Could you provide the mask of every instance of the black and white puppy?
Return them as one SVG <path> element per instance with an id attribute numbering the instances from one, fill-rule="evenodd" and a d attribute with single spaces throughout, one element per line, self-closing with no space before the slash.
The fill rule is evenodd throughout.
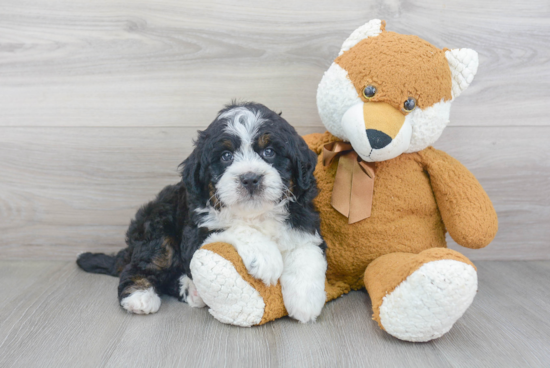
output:
<path id="1" fill-rule="evenodd" d="M 285 305 L 290 316 L 304 322 L 312 321 L 319 315 L 325 302 L 324 282 L 327 265 L 324 253 L 326 246 L 320 235 L 320 220 L 312 202 L 318 192 L 313 172 L 318 159 L 291 125 L 279 115 L 260 104 L 252 103 L 231 104 L 222 110 L 206 130 L 200 132 L 193 152 L 182 164 L 182 182 L 165 187 L 155 199 L 141 208 L 132 221 L 126 235 L 127 247 L 115 255 L 85 253 L 79 256 L 77 263 L 85 271 L 120 276 L 118 293 L 121 306 L 129 312 L 147 314 L 157 312 L 161 302 L 159 296 L 163 294 L 174 296 L 194 307 L 203 307 L 204 303 L 194 286 L 189 266 L 194 253 L 203 244 L 220 241 L 232 244 L 238 252 L 250 274 L 267 285 L 276 284 L 280 279 Z"/>

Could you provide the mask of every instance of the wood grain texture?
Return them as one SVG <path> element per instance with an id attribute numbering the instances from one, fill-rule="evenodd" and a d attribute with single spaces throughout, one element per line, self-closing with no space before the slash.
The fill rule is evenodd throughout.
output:
<path id="1" fill-rule="evenodd" d="M 0 228 L 0 259 L 73 259 L 82 251 L 100 251 L 113 252 L 124 246 L 124 234 L 129 223 L 139 206 L 152 199 L 164 186 L 179 181 L 177 167 L 190 152 L 192 139 L 196 133 L 196 128 L 77 128 L 50 127 L 46 128 L 0 128 Z M 451 247 L 458 250 L 474 260 L 550 259 L 550 197 L 543 195 L 550 192 L 550 147 L 547 143 L 550 127 L 534 127 L 528 130 L 517 127 L 499 128 L 449 127 L 436 146 L 457 158 L 476 175 L 492 199 L 499 215 L 500 229 L 496 239 L 490 246 L 481 250 L 470 250 L 451 243 Z M 310 133 L 311 129 L 300 128 L 300 134 Z M 511 135 L 517 138 L 510 142 Z"/>
<path id="2" fill-rule="evenodd" d="M 532 127 L 528 129 L 519 127 L 495 128 L 448 128 L 434 146 L 445 151 L 463 163 L 478 179 L 490 197 L 497 212 L 499 220 L 499 230 L 493 243 L 483 249 L 473 250 L 459 246 L 448 237 L 449 247 L 462 253 L 474 260 L 490 259 L 495 260 L 505 260 L 522 259 L 527 260 L 550 259 L 550 195 L 550 147 L 548 138 L 550 133 L 547 127 Z"/>
<path id="3" fill-rule="evenodd" d="M 540 0 L 519 2 L 511 0 L 478 3 L 471 0 L 444 2 L 435 0 L 329 1 L 284 1 L 248 0 L 236 4 L 224 1 L 134 0 L 3 0 L 0 9 L 0 259 L 73 259 L 81 250 L 114 251 L 123 246 L 125 228 L 138 207 L 167 184 L 178 181 L 177 166 L 190 151 L 195 130 L 206 127 L 220 107 L 234 98 L 257 100 L 282 113 L 302 133 L 323 131 L 315 104 L 316 85 L 350 31 L 374 17 L 388 20 L 388 30 L 418 35 L 439 47 L 468 47 L 479 51 L 481 64 L 475 81 L 453 105 L 450 126 L 436 146 L 455 156 L 476 174 L 493 200 L 500 217 L 500 231 L 492 246 L 475 252 L 450 244 L 473 259 L 550 259 L 549 158 L 547 102 L 550 98 L 550 3 Z"/>
<path id="4" fill-rule="evenodd" d="M 205 309 L 194 309 L 171 298 L 164 298 L 160 311 L 156 315 L 142 316 L 126 314 L 118 305 L 116 299 L 117 278 L 83 273 L 73 262 L 4 262 L 0 263 L 0 295 L 12 294 L 0 309 L 0 366 L 5 367 L 200 367 L 404 367 L 547 367 L 550 363 L 550 295 L 546 292 L 550 269 L 550 262 L 507 262 L 483 261 L 478 263 L 479 291 L 473 304 L 448 334 L 432 342 L 415 344 L 400 341 L 381 331 L 371 317 L 370 300 L 364 291 L 353 292 L 328 304 L 315 324 L 303 325 L 286 318 L 259 327 L 243 328 L 224 325 L 213 319 Z M 22 283 L 20 288 L 9 287 Z"/>
<path id="5" fill-rule="evenodd" d="M 213 112 L 232 98 L 254 99 L 285 113 L 299 126 L 320 126 L 315 103 L 315 89 L 323 73 L 336 55 L 342 42 L 355 28 L 373 18 L 387 19 L 388 30 L 418 35 L 441 48 L 469 47 L 479 51 L 481 64 L 476 80 L 453 106 L 453 124 L 459 126 L 522 126 L 549 125 L 546 106 L 550 95 L 550 49 L 550 3 L 544 0 L 528 1 L 501 0 L 478 3 L 471 0 L 444 2 L 436 0 L 329 1 L 266 1 L 248 0 L 235 3 L 226 1 L 132 0 L 4 0 L 0 6 L 0 98 L 2 106 L 2 126 L 191 126 L 208 124 Z"/>

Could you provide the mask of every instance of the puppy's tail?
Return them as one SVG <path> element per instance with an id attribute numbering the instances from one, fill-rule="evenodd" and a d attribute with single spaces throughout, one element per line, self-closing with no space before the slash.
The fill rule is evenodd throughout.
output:
<path id="1" fill-rule="evenodd" d="M 110 275 L 118 277 L 122 271 L 122 270 L 129 262 L 128 257 L 128 249 L 124 249 L 115 255 L 109 255 L 101 253 L 93 253 L 87 252 L 79 255 L 76 261 L 77 265 L 86 272 Z"/>

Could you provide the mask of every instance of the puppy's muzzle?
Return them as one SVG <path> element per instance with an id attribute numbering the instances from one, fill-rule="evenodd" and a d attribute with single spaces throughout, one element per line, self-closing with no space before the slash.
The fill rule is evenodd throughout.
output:
<path id="1" fill-rule="evenodd" d="M 254 195 L 255 194 L 260 190 L 263 177 L 263 175 L 251 172 L 249 172 L 239 176 L 240 180 L 242 186 L 248 191 L 250 195 Z"/>

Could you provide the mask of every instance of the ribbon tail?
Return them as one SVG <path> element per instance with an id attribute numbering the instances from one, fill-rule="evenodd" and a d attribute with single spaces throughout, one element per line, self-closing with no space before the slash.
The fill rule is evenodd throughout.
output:
<path id="1" fill-rule="evenodd" d="M 345 156 L 341 156 L 339 160 L 334 183 L 331 201 L 333 208 L 346 217 L 349 217 L 350 211 L 350 203 L 352 186 L 353 164 L 354 161 Z"/>
<path id="2" fill-rule="evenodd" d="M 358 222 L 371 216 L 372 203 L 373 199 L 374 179 L 374 173 L 372 170 L 368 175 L 361 166 L 361 164 L 355 161 L 353 169 L 353 176 L 351 184 L 351 189 L 349 217 L 348 223 L 351 224 Z"/>
<path id="3" fill-rule="evenodd" d="M 348 218 L 348 223 L 351 224 L 358 222 L 371 216 L 371 211 L 373 199 L 374 180 L 375 174 L 374 167 L 370 164 L 359 159 L 349 143 L 337 142 L 327 144 L 323 148 L 323 165 L 326 167 L 330 165 L 335 158 L 339 156 L 338 165 L 336 172 L 331 201 L 332 207 L 341 214 Z"/>

